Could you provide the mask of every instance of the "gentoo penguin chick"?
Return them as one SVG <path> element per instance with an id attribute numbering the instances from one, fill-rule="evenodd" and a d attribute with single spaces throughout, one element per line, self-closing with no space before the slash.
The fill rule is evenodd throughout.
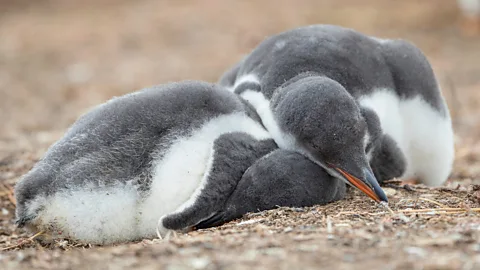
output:
<path id="1" fill-rule="evenodd" d="M 52 145 L 44 156 L 15 186 L 17 224 L 48 232 L 51 236 L 74 239 L 94 244 L 108 244 L 155 237 L 159 218 L 164 215 L 186 211 L 199 202 L 205 210 L 187 220 L 187 224 L 196 224 L 207 218 L 209 213 L 218 213 L 228 197 L 215 195 L 232 193 L 245 171 L 259 158 L 277 148 L 253 110 L 239 97 L 212 84 L 192 81 L 168 84 L 149 88 L 108 101 L 79 118 L 59 141 Z M 166 228 L 160 228 L 162 233 L 166 233 Z"/>
<path id="2" fill-rule="evenodd" d="M 232 194 L 224 194 L 229 197 L 219 211 L 210 214 L 208 219 L 203 219 L 199 224 L 186 224 L 184 213 L 169 215 L 163 219 L 163 226 L 173 230 L 178 230 L 193 225 L 198 229 L 221 225 L 226 222 L 239 218 L 247 213 L 273 209 L 279 207 L 306 207 L 316 205 L 321 205 L 341 199 L 345 196 L 346 188 L 345 183 L 331 176 L 322 168 L 299 153 L 287 150 L 277 149 L 258 160 L 246 171 L 234 190 Z M 204 207 L 198 203 L 196 208 L 192 208 L 191 215 L 198 215 Z"/>
<path id="3" fill-rule="evenodd" d="M 250 102 L 260 116 L 264 125 L 281 148 L 295 150 L 303 154 L 324 168 L 331 174 L 359 188 L 376 201 L 387 200 L 377 182 L 396 177 L 406 179 L 417 178 L 420 182 L 430 186 L 437 186 L 445 182 L 451 171 L 454 152 L 453 134 L 449 112 L 429 62 L 418 48 L 406 41 L 381 39 L 365 35 L 350 29 L 329 25 L 314 25 L 290 30 L 268 38 L 220 78 L 220 83 Z"/>

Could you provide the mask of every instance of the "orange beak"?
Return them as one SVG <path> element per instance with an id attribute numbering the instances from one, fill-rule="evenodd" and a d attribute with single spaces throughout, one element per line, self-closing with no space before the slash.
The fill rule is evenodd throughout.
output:
<path id="1" fill-rule="evenodd" d="M 337 167 L 333 168 L 338 171 L 340 173 L 354 186 L 363 192 L 378 203 L 382 201 L 387 201 L 386 195 L 384 193 L 376 182 L 376 178 L 375 180 L 376 186 L 373 182 L 372 184 L 376 190 L 370 187 L 363 181 L 354 176 L 347 172 Z"/>

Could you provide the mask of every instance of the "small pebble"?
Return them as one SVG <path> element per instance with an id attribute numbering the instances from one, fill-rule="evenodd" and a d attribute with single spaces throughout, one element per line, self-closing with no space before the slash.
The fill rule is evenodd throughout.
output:
<path id="1" fill-rule="evenodd" d="M 396 190 L 392 188 L 384 187 L 383 190 L 384 192 L 387 196 L 388 197 L 394 196 L 397 192 Z"/>
<path id="2" fill-rule="evenodd" d="M 208 258 L 204 257 L 198 257 L 200 258 L 195 258 L 190 260 L 190 265 L 195 269 L 203 269 L 207 267 L 210 263 L 210 260 Z"/>
<path id="3" fill-rule="evenodd" d="M 404 251 L 409 254 L 418 256 L 419 257 L 424 257 L 428 254 L 427 253 L 424 249 L 417 247 L 407 247 L 403 249 L 405 250 Z"/>
<path id="4" fill-rule="evenodd" d="M 355 260 L 354 256 L 351 254 L 346 254 L 343 256 L 343 260 L 347 262 L 354 262 Z"/>
<path id="5" fill-rule="evenodd" d="M 25 258 L 25 254 L 22 252 L 18 252 L 16 255 L 16 260 L 19 261 L 19 262 L 24 260 Z"/>

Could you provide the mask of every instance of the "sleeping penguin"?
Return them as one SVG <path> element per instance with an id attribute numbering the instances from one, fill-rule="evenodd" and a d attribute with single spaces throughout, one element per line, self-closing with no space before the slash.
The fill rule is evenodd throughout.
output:
<path id="1" fill-rule="evenodd" d="M 282 149 L 277 149 L 257 160 L 254 164 L 247 169 L 231 194 L 228 195 L 223 206 L 216 211 L 204 214 L 201 222 L 194 225 L 195 229 L 201 229 L 220 225 L 241 217 L 247 213 L 251 213 L 283 207 L 307 207 L 315 205 L 322 205 L 345 198 L 346 184 L 329 174 L 322 168 L 304 156 L 296 152 Z M 167 216 L 162 219 L 163 226 L 171 230 L 181 230 L 186 228 L 187 217 L 193 217 L 204 211 L 204 204 L 198 203 L 190 211 Z"/>
<path id="2" fill-rule="evenodd" d="M 162 216 L 165 226 L 160 226 L 160 233 L 165 234 L 171 229 L 182 230 L 191 228 L 199 224 L 208 225 L 213 217 L 225 212 L 224 208 L 231 194 L 239 193 L 236 189 L 239 181 L 255 181 L 250 174 L 255 171 L 271 174 L 270 178 L 260 179 L 263 184 L 257 187 L 272 190 L 277 186 L 275 168 L 258 170 L 257 161 L 278 148 L 268 132 L 263 127 L 258 116 L 248 103 L 215 85 L 201 82 L 190 81 L 157 86 L 115 98 L 94 108 L 76 121 L 59 141 L 53 144 L 44 156 L 16 185 L 15 192 L 17 203 L 16 214 L 18 226 L 45 231 L 53 238 L 67 238 L 93 244 L 109 244 L 156 237 L 158 219 Z M 317 193 L 303 200 L 297 190 L 310 189 L 311 184 L 291 188 L 292 201 L 282 195 L 275 203 L 299 206 L 304 203 L 324 203 L 343 198 L 341 187 L 343 183 L 338 183 L 326 177 L 324 185 L 325 191 L 317 189 Z M 273 206 L 262 202 L 258 207 L 243 206 L 243 200 L 235 200 L 239 209 L 232 216 L 248 211 Z M 308 181 L 323 181 L 321 172 L 316 171 Z M 296 172 L 291 172 L 290 181 L 294 181 Z M 217 220 L 226 221 L 228 217 L 223 217 Z"/>
<path id="3" fill-rule="evenodd" d="M 42 230 L 54 231 L 64 237 L 78 239 L 93 243 L 111 243 L 155 236 L 156 225 L 160 216 L 187 208 L 192 205 L 210 178 L 218 178 L 225 183 L 218 188 L 231 187 L 227 182 L 237 182 L 252 163 L 276 147 L 260 123 L 250 116 L 244 103 L 238 98 L 214 85 L 200 82 L 183 82 L 149 88 L 111 100 L 95 108 L 77 120 L 61 139 L 50 147 L 46 154 L 16 186 L 15 195 L 18 203 L 16 211 L 18 226 L 33 225 Z"/>
<path id="4" fill-rule="evenodd" d="M 383 39 L 367 36 L 354 30 L 332 25 L 314 25 L 293 29 L 268 38 L 222 76 L 219 83 L 248 101 L 255 108 L 264 125 L 280 148 L 300 152 L 332 175 L 360 189 L 376 201 L 388 201 L 378 183 L 395 177 L 407 180 L 413 179 L 430 186 L 438 186 L 446 181 L 451 171 L 454 155 L 453 133 L 449 111 L 431 67 L 423 53 L 417 47 L 406 41 Z"/>

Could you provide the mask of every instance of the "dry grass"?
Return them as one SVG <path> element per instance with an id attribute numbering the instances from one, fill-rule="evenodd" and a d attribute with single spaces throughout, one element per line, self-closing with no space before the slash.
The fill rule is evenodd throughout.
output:
<path id="1" fill-rule="evenodd" d="M 424 0 L 388 1 L 372 0 L 232 1 L 215 0 L 195 1 L 98 1 L 63 1 L 49 0 L 23 7 L 20 2 L 13 6 L 0 1 L 0 120 L 0 249 L 0 269 L 120 269 L 124 268 L 213 269 L 295 269 L 302 268 L 351 269 L 480 269 L 480 177 L 480 103 L 480 38 L 462 37 L 456 29 L 457 14 L 453 1 Z M 99 247 L 63 240 L 41 245 L 39 235 L 16 229 L 13 224 L 15 201 L 12 195 L 12 186 L 42 155 L 49 145 L 61 136 L 67 126 L 89 107 L 113 96 L 123 94 L 142 87 L 174 80 L 193 79 L 215 81 L 224 70 L 239 59 L 266 36 L 295 26 L 315 23 L 332 23 L 352 27 L 370 34 L 411 39 L 425 51 L 441 81 L 444 94 L 452 111 L 456 134 L 456 158 L 453 175 L 443 188 L 431 188 L 391 181 L 384 186 L 390 200 L 389 209 L 380 206 L 354 190 L 350 190 L 346 199 L 329 205 L 306 208 L 282 208 L 249 215 L 220 227 L 190 232 L 168 240 L 150 240 L 117 246 Z"/>

